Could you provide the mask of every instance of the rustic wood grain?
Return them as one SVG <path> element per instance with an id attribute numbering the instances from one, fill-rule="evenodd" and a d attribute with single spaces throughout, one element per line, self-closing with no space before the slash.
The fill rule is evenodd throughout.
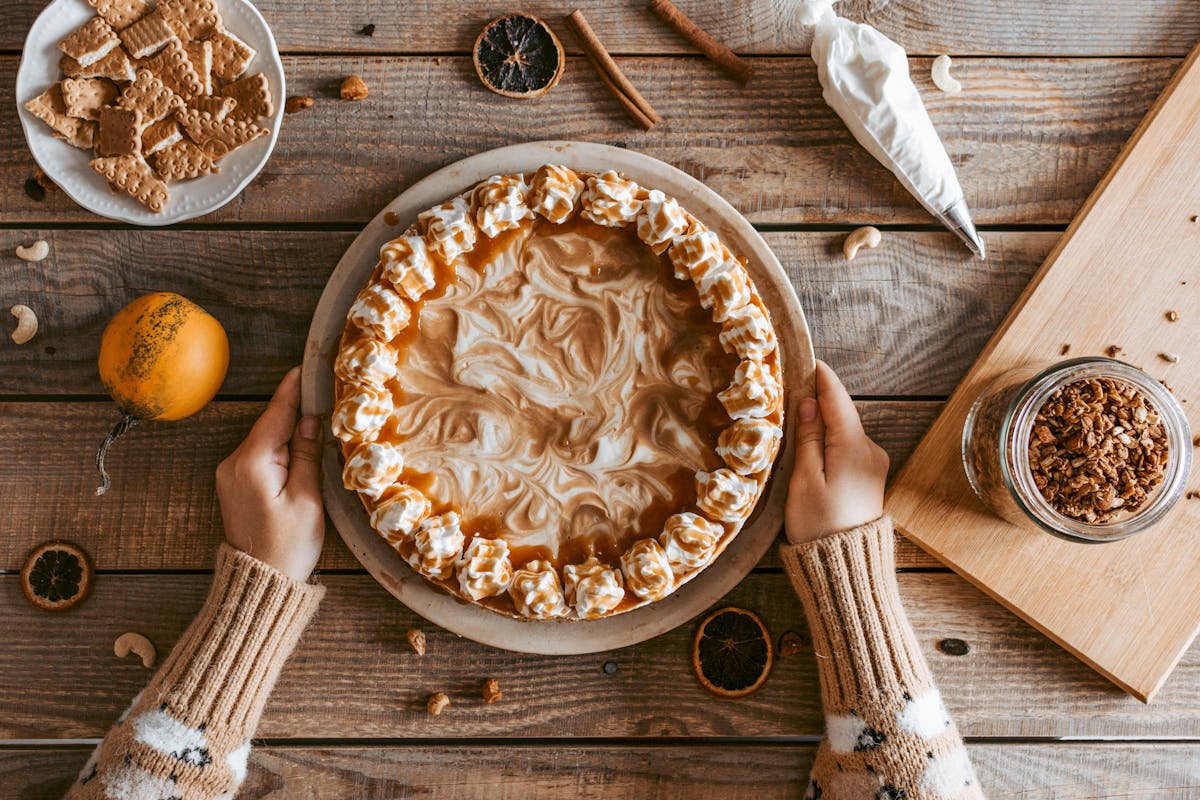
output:
<path id="1" fill-rule="evenodd" d="M 875 25 L 915 54 L 982 54 L 1064 56 L 1128 56 L 1183 55 L 1200 35 L 1200 12 L 1191 0 L 1155 0 L 1117 4 L 1094 0 L 1049 4 L 1039 0 L 1008 0 L 985 3 L 963 3 L 952 0 L 905 0 L 881 3 L 864 0 L 844 0 L 836 6 L 843 16 Z M 440 1 L 405 2 L 402 7 L 380 0 L 329 3 L 264 0 L 257 4 L 271 26 L 282 52 L 425 52 L 468 51 L 484 22 L 510 9 L 493 3 L 462 2 L 451 11 Z M 784 54 L 807 53 L 812 34 L 796 21 L 791 0 L 755 0 L 735 4 L 682 0 L 677 4 L 702 27 L 739 53 Z M 653 54 L 696 52 L 647 12 L 643 0 L 605 0 L 587 4 L 587 15 L 607 46 L 616 53 Z M 44 5 L 37 0 L 12 0 L 0 20 L 0 50 L 18 50 L 34 18 Z M 519 8 L 545 18 L 574 53 L 579 49 L 562 19 L 570 7 L 544 0 L 527 0 Z M 377 26 L 371 38 L 359 33 L 368 22 Z"/>
<path id="2" fill-rule="evenodd" d="M 216 315 L 231 339 L 231 364 L 222 395 L 265 395 L 289 367 L 300 362 L 311 316 L 328 277 L 354 234 L 332 232 L 127 230 L 104 232 L 70 230 L 0 229 L 0 254 L 41 238 L 51 244 L 50 258 L 34 266 L 14 258 L 0 260 L 0 310 L 23 302 L 39 315 L 39 335 L 29 346 L 0 346 L 0 395 L 104 394 L 95 366 L 99 338 L 108 320 L 127 302 L 147 291 L 165 289 L 182 293 Z M 792 279 L 810 326 L 817 354 L 835 367 L 853 393 L 874 396 L 944 396 L 951 391 L 1059 236 L 1052 232 L 987 233 L 989 260 L 979 262 L 948 233 L 889 231 L 879 249 L 865 250 L 848 266 L 840 251 L 845 232 L 767 232 L 764 236 Z"/>
<path id="3" fill-rule="evenodd" d="M 463 56 L 387 58 L 285 57 L 289 93 L 316 96 L 313 109 L 287 116 L 274 154 L 261 175 L 231 204 L 198 222 L 362 223 L 417 179 L 446 164 L 476 152 L 524 140 L 559 138 L 621 144 L 656 156 L 706 182 L 756 223 L 910 223 L 937 226 L 897 181 L 856 143 L 821 97 L 813 64 L 805 57 L 754 59 L 757 76 L 744 90 L 732 86 L 701 61 L 689 58 L 621 58 L 621 66 L 665 119 L 650 132 L 632 130 L 616 102 L 578 58 L 555 91 L 535 101 L 507 101 L 483 89 Z M 913 59 L 912 69 L 959 173 L 977 224 L 1067 223 L 1180 62 L 1174 59 L 959 59 L 955 69 L 965 88 L 960 96 L 943 95 L 931 86 L 928 58 Z M 0 130 L 13 132 L 0 143 L 0 223 L 98 221 L 58 192 L 39 204 L 26 196 L 21 187 L 35 169 L 19 130 L 12 81 L 0 81 Z M 368 100 L 352 103 L 335 99 L 337 82 L 350 73 L 361 74 L 372 91 Z M 0 57 L 0 74 L 14 74 L 16 57 Z"/>
<path id="4" fill-rule="evenodd" d="M 0 570 L 19 570 L 27 553 L 43 541 L 62 537 L 85 547 L 101 570 L 210 570 L 215 549 L 223 535 L 214 492 L 214 471 L 217 463 L 238 445 L 265 404 L 223 401 L 180 423 L 147 423 L 134 429 L 110 449 L 107 464 L 114 483 L 106 496 L 95 498 L 94 450 L 118 414 L 107 402 L 0 403 L 0 461 L 11 466 L 0 471 L 0 508 L 5 509 L 5 526 L 0 541 Z M 941 406 L 935 402 L 876 402 L 860 404 L 867 430 L 890 452 L 894 469 L 901 465 Z M 360 565 L 331 528 L 320 569 L 360 569 Z M 936 562 L 907 543 L 900 552 L 901 567 L 935 566 Z M 776 568 L 780 564 L 773 549 L 762 565 Z"/>
<path id="5" fill-rule="evenodd" d="M 823 726 L 813 656 L 808 652 L 780 662 L 762 690 L 744 700 L 719 702 L 708 697 L 689 671 L 690 623 L 645 643 L 613 652 L 551 659 L 490 649 L 424 624 L 429 650 L 418 658 L 405 643 L 404 630 L 420 621 L 365 574 L 324 576 L 330 594 L 283 673 L 257 734 L 263 738 L 650 737 L 818 736 Z M 1123 736 L 1200 737 L 1200 646 L 1190 649 L 1156 703 L 1147 706 L 1135 701 L 952 573 L 900 573 L 901 594 L 947 704 L 966 737 Z M 172 646 L 201 604 L 209 578 L 205 575 L 101 575 L 88 602 L 68 614 L 47 615 L 22 600 L 16 575 L 0 576 L 0 602 L 6 611 L 4 648 L 0 648 L 0 738 L 74 738 L 100 735 L 147 679 L 149 672 L 134 659 L 119 662 L 112 654 L 112 640 L 129 629 L 147 635 L 163 653 Z M 720 602 L 758 611 L 775 637 L 790 629 L 804 630 L 801 608 L 784 574 L 754 573 Z M 456 703 L 447 714 L 431 719 L 423 705 L 433 691 L 446 691 Z M 479 687 L 488 676 L 498 678 L 506 697 L 491 707 L 480 700 Z M 945 655 L 936 645 L 945 638 L 963 639 L 971 650 L 964 656 Z M 619 666 L 611 676 L 601 668 L 610 660 Z"/>
<path id="6" fill-rule="evenodd" d="M 1055 363 L 1060 340 L 1072 336 L 1086 353 L 1119 343 L 1122 358 L 1169 385 L 1193 428 L 1200 427 L 1200 285 L 1193 248 L 1200 239 L 1200 49 L 1199 45 L 1096 191 L 981 354 L 920 447 L 920 458 L 907 467 L 889 494 L 889 508 L 912 535 L 978 585 L 1140 699 L 1152 699 L 1178 657 L 1200 632 L 1200 547 L 1200 503 L 1185 501 L 1144 534 L 1095 547 L 1046 536 L 1039 531 L 1020 529 L 985 510 L 954 461 L 960 452 L 963 423 L 980 392 L 1012 369 Z M 1191 453 L 1190 433 L 1185 433 L 1180 450 Z M 1177 322 L 1166 320 L 1167 309 L 1177 310 Z"/>
<path id="7" fill-rule="evenodd" d="M 523 746 L 507 743 L 500 745 L 262 745 L 251 751 L 249 774 L 238 797 L 286 800 L 319 800 L 332 797 L 420 797 L 432 800 L 528 800 L 624 797 L 643 799 L 750 800 L 798 797 L 804 790 L 817 745 L 807 743 L 680 745 L 589 745 Z M 1159 800 L 1192 800 L 1200 790 L 1200 747 L 1194 743 L 971 743 L 967 747 L 980 782 L 991 800 L 1081 800 L 1098 797 L 1144 797 Z M 25 800 L 59 800 L 87 757 L 87 748 L 62 746 L 42 749 L 0 749 L 0 795 Z"/>

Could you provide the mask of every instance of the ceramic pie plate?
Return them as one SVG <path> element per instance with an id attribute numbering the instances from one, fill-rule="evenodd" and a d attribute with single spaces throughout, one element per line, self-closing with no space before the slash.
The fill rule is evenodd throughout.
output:
<path id="1" fill-rule="evenodd" d="M 323 456 L 323 492 L 328 513 L 349 549 L 382 586 L 416 613 L 447 630 L 485 644 L 512 651 L 552 655 L 592 653 L 636 644 L 679 626 L 717 602 L 751 571 L 772 545 L 782 527 L 785 492 L 794 457 L 793 422 L 798 399 L 813 394 L 815 362 L 805 317 L 788 277 L 762 237 L 731 205 L 702 183 L 664 162 L 629 150 L 592 143 L 551 141 L 520 144 L 485 152 L 447 166 L 411 186 L 380 212 L 348 248 L 331 276 L 314 314 L 303 361 L 302 412 L 320 416 L 325 424 L 326 445 Z M 458 599 L 431 584 L 407 565 L 374 531 L 358 495 L 342 488 L 339 444 L 327 425 L 333 406 L 334 377 L 332 368 L 349 307 L 377 264 L 381 245 L 402 233 L 419 214 L 495 174 L 531 172 L 544 163 L 558 163 L 586 171 L 617 170 L 633 180 L 677 198 L 683 207 L 711 228 L 731 250 L 748 259 L 747 268 L 771 314 L 779 342 L 786 396 L 784 445 L 754 513 L 722 554 L 706 569 L 667 598 L 631 611 L 595 620 L 529 620 L 510 618 Z M 389 212 L 397 221 L 393 226 L 384 221 Z"/>
<path id="2" fill-rule="evenodd" d="M 258 51 L 246 70 L 249 76 L 260 71 L 266 77 L 276 109 L 274 115 L 256 123 L 268 129 L 268 134 L 244 145 L 221 159 L 219 173 L 190 180 L 168 182 L 170 197 L 162 213 L 154 213 L 126 193 L 112 194 L 105 179 L 88 166 L 95 155 L 56 138 L 52 129 L 23 106 L 60 78 L 58 42 L 96 15 L 94 9 L 83 0 L 54 0 L 37 17 L 27 36 L 17 76 L 15 92 L 19 116 L 28 146 L 39 167 L 80 206 L 102 216 L 142 226 L 160 226 L 187 220 L 215 211 L 232 200 L 255 178 L 268 161 L 281 128 L 285 90 L 283 66 L 271 30 L 258 10 L 248 0 L 216 0 L 225 27 Z"/>

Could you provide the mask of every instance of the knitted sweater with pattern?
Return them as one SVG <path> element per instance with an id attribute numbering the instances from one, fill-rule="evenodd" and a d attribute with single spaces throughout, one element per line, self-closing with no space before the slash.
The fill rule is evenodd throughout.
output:
<path id="1" fill-rule="evenodd" d="M 805 544 L 780 547 L 784 565 L 802 602 L 810 629 L 823 697 L 826 733 L 817 755 L 805 800 L 982 800 L 983 796 L 957 729 L 946 710 L 900 602 L 895 567 L 893 525 L 886 516 L 871 523 Z"/>
<path id="2" fill-rule="evenodd" d="M 808 617 L 818 664 L 826 716 L 827 736 L 819 749 L 805 800 L 983 800 L 960 738 L 945 709 L 900 604 L 895 576 L 892 525 L 884 518 L 812 543 L 782 548 L 784 562 Z M 251 738 L 272 687 L 323 596 L 323 587 L 294 580 L 249 556 L 223 544 L 219 552 L 212 589 L 202 610 L 148 685 L 124 712 L 86 763 L 66 800 L 232 800 L 246 774 Z"/>
<path id="3" fill-rule="evenodd" d="M 278 675 L 326 592 L 323 586 L 298 582 L 258 560 L 225 544 L 218 553 L 213 584 L 201 611 L 144 690 L 137 695 L 87 761 L 66 800 L 232 800 L 246 774 L 250 740 Z"/>

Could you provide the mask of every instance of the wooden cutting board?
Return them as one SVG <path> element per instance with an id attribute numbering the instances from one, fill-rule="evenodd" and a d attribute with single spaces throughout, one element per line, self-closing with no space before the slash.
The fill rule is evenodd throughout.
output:
<path id="1" fill-rule="evenodd" d="M 1191 54 L 999 328 L 888 491 L 887 508 L 907 536 L 1135 697 L 1149 703 L 1200 629 L 1200 499 L 1185 499 L 1156 527 L 1124 541 L 1102 544 L 1068 543 L 1047 534 L 1022 530 L 989 514 L 968 486 L 959 453 L 966 412 L 983 387 L 1002 372 L 1026 364 L 1047 365 L 1062 359 L 1062 347 L 1070 344 L 1070 356 L 1101 355 L 1112 344 L 1123 348 L 1119 357 L 1166 381 L 1183 403 L 1195 434 L 1200 430 L 1200 45 Z M 1167 363 L 1158 353 L 1179 354 L 1179 363 Z M 1190 490 L 1200 489 L 1195 473 L 1188 483 Z M 1178 311 L 1178 322 L 1167 321 L 1168 310 Z"/>

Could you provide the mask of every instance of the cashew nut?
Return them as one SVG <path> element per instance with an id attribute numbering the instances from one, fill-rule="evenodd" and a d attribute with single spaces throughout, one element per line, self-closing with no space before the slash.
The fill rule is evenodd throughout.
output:
<path id="1" fill-rule="evenodd" d="M 117 638 L 114 643 L 114 654 L 119 658 L 125 658 L 132 652 L 140 656 L 144 667 L 152 669 L 156 660 L 156 651 L 152 642 L 144 636 L 135 632 L 126 632 Z"/>
<path id="2" fill-rule="evenodd" d="M 859 250 L 864 246 L 871 249 L 875 248 L 882 242 L 882 234 L 878 229 L 872 226 L 865 226 L 852 231 L 847 237 L 843 246 L 843 253 L 846 260 L 851 261 L 855 258 Z"/>
<path id="3" fill-rule="evenodd" d="M 47 242 L 43 240 L 39 240 L 27 247 L 19 245 L 16 249 L 16 255 L 23 260 L 30 262 L 38 262 L 46 258 L 49 253 L 49 246 Z"/>
<path id="4" fill-rule="evenodd" d="M 931 74 L 932 80 L 936 87 L 945 93 L 953 95 L 958 94 L 962 91 L 962 83 L 950 75 L 952 61 L 949 55 L 940 55 L 933 61 Z"/>
<path id="5" fill-rule="evenodd" d="M 33 310 L 26 305 L 18 304 L 11 308 L 11 314 L 18 319 L 18 325 L 11 335 L 13 342 L 19 345 L 27 343 L 36 335 L 38 328 L 38 320 Z"/>

